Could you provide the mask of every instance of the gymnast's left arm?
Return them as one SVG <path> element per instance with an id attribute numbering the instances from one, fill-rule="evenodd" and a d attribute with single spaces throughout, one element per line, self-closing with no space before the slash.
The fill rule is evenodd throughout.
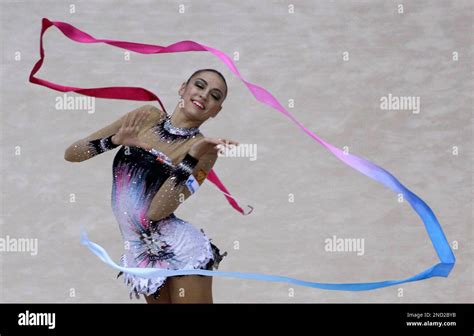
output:
<path id="1" fill-rule="evenodd" d="M 199 159 L 187 153 L 180 163 L 176 165 L 174 170 L 170 177 L 166 180 L 154 196 L 147 213 L 148 219 L 155 221 L 159 220 L 168 216 L 172 213 L 190 196 L 197 191 L 199 187 L 204 181 L 217 160 L 217 153 L 209 153 L 203 156 Z"/>

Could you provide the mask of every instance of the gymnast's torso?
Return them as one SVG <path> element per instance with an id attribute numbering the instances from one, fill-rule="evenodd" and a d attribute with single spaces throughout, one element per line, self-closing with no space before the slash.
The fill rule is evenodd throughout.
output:
<path id="1" fill-rule="evenodd" d="M 124 252 L 121 259 L 122 267 L 151 267 L 167 269 L 207 269 L 216 268 L 222 258 L 217 247 L 210 242 L 203 230 L 199 230 L 189 223 L 176 217 L 174 213 L 158 220 L 151 220 L 147 214 L 154 196 L 170 176 L 173 168 L 186 154 L 192 145 L 203 136 L 197 128 L 184 129 L 172 127 L 166 113 L 161 112 L 156 118 L 140 132 L 139 138 L 155 149 L 151 151 L 138 147 L 121 146 L 113 160 L 113 177 L 111 201 L 111 205 L 119 226 L 124 243 Z M 125 282 L 131 286 L 131 293 L 148 295 L 156 292 L 164 285 L 166 278 L 148 279 L 141 278 L 125 273 Z M 163 196 L 162 205 L 167 202 L 167 198 Z"/>

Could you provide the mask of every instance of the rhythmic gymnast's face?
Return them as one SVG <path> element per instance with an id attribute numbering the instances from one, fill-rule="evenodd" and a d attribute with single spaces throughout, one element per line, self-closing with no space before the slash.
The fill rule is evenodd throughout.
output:
<path id="1" fill-rule="evenodd" d="M 226 85 L 219 75 L 209 71 L 205 71 L 197 74 L 191 78 L 187 86 L 184 82 L 179 91 L 180 96 L 182 96 L 183 103 L 182 110 L 188 119 L 203 122 L 209 118 L 214 118 L 222 108 L 222 104 L 226 97 L 227 91 Z"/>

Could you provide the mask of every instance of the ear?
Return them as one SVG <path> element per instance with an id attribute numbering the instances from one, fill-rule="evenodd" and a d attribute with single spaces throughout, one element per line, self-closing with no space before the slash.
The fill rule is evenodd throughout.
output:
<path id="1" fill-rule="evenodd" d="M 181 97 L 184 93 L 186 86 L 186 82 L 183 82 L 178 92 L 178 93 Z"/>

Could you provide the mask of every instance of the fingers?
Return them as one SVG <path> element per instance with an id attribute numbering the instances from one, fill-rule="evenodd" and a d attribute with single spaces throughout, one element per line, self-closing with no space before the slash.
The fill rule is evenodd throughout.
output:
<path id="1" fill-rule="evenodd" d="M 228 139 L 218 139 L 220 143 L 232 144 L 237 145 L 239 144 L 237 143 L 239 142 Z"/>
<path id="2" fill-rule="evenodd" d="M 238 146 L 239 144 L 239 142 L 231 140 L 225 140 L 223 141 L 230 145 L 233 145 Z"/>
<path id="3" fill-rule="evenodd" d="M 135 120 L 135 122 L 134 126 L 141 126 L 143 124 L 150 114 L 150 111 L 139 111 L 142 112 L 137 117 Z"/>
<path id="4" fill-rule="evenodd" d="M 222 147 L 233 145 L 239 145 L 238 141 L 234 141 L 229 139 L 213 138 L 209 138 L 205 137 L 200 140 L 193 145 L 191 149 L 196 156 L 196 157 L 200 157 L 208 153 L 216 153 L 223 149 Z"/>
<path id="5" fill-rule="evenodd" d="M 133 128 L 141 126 L 143 122 L 147 119 L 150 114 L 150 111 L 136 111 L 138 112 L 128 114 L 123 124 L 123 127 L 128 127 Z"/>
<path id="6" fill-rule="evenodd" d="M 128 126 L 130 122 L 131 116 L 132 118 L 132 113 L 128 113 L 126 116 L 126 117 L 122 125 L 123 128 L 128 127 Z"/>
<path id="7" fill-rule="evenodd" d="M 234 146 L 238 146 L 239 144 L 239 142 L 232 140 L 228 139 L 224 139 L 218 138 L 220 139 L 211 139 L 213 140 L 212 142 L 214 145 L 215 143 L 214 150 L 219 151 L 223 149 L 225 147 Z"/>
<path id="8" fill-rule="evenodd" d="M 208 139 L 208 141 L 216 145 L 220 144 L 225 145 L 234 145 L 238 146 L 239 144 L 239 142 L 233 140 L 227 139 L 223 139 L 219 138 L 217 139 Z"/>
<path id="9" fill-rule="evenodd" d="M 139 119 L 142 111 L 138 110 L 140 111 L 138 111 L 132 115 L 129 126 L 131 127 L 135 127 L 138 119 Z"/>
<path id="10" fill-rule="evenodd" d="M 215 148 L 220 150 L 223 147 L 227 147 L 227 148 L 231 146 L 237 146 L 240 144 L 236 141 L 235 141 L 228 139 L 218 139 L 218 143 L 215 147 Z"/>

